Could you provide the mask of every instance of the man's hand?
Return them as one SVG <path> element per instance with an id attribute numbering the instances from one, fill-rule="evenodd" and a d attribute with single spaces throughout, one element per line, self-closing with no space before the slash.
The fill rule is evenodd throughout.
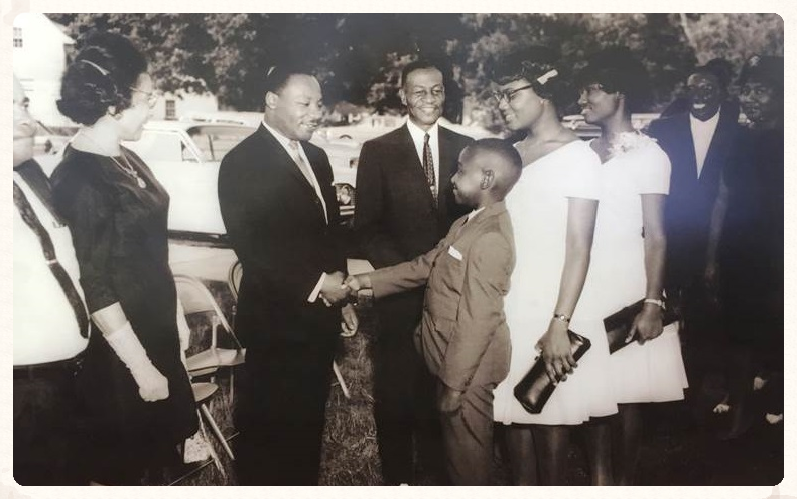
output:
<path id="1" fill-rule="evenodd" d="M 369 274 L 365 274 L 360 274 L 352 276 L 348 276 L 343 284 L 349 296 L 357 300 L 359 291 L 372 288 Z"/>
<path id="2" fill-rule="evenodd" d="M 322 284 L 319 295 L 327 306 L 330 306 L 338 303 L 348 297 L 347 287 L 343 285 L 343 280 L 345 276 L 342 272 L 338 271 L 331 274 L 326 275 Z"/>
<path id="3" fill-rule="evenodd" d="M 342 331 L 341 335 L 345 337 L 350 337 L 356 334 L 359 326 L 359 320 L 354 308 L 351 304 L 347 304 L 341 309 L 342 319 L 342 324 L 341 322 Z"/>
<path id="4" fill-rule="evenodd" d="M 441 414 L 446 415 L 450 415 L 456 413 L 461 407 L 461 396 L 463 392 L 455 390 L 447 386 L 443 386 L 438 399 L 438 408 Z"/>

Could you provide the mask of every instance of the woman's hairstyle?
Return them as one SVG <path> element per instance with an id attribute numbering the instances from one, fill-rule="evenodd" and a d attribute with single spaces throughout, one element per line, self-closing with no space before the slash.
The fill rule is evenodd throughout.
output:
<path id="1" fill-rule="evenodd" d="M 552 102 L 559 113 L 563 113 L 577 101 L 577 95 L 558 61 L 558 56 L 554 51 L 546 47 L 533 46 L 511 53 L 502 59 L 496 61 L 490 75 L 490 79 L 501 86 L 513 81 L 524 80 L 528 82 L 537 95 Z"/>
<path id="2" fill-rule="evenodd" d="M 65 116 L 80 124 L 91 125 L 108 112 L 109 107 L 113 106 L 119 112 L 130 107 L 132 90 L 141 74 L 147 72 L 147 63 L 143 55 L 130 40 L 119 34 L 107 32 L 91 32 L 78 42 L 79 50 L 73 61 L 64 74 L 61 81 L 60 98 L 56 103 L 59 111 Z"/>
<path id="3" fill-rule="evenodd" d="M 741 87 L 750 82 L 755 82 L 762 83 L 770 87 L 782 97 L 784 90 L 784 57 L 755 55 L 747 60 L 742 70 L 739 81 Z"/>
<path id="4" fill-rule="evenodd" d="M 588 60 L 587 66 L 582 69 L 577 78 L 577 82 L 580 89 L 592 84 L 600 84 L 605 92 L 612 93 L 620 93 L 625 97 L 626 107 L 626 113 L 642 112 L 652 101 L 652 92 L 651 85 L 647 71 L 641 62 L 634 58 L 627 47 L 615 47 L 606 49 L 592 55 Z"/>

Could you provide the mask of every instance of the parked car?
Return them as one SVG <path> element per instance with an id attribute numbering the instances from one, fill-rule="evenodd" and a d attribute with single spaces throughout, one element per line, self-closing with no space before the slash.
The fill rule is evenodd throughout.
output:
<path id="1" fill-rule="evenodd" d="M 34 141 L 34 155 L 57 154 L 71 139 L 79 127 L 50 127 L 37 120 L 37 126 Z"/>
<path id="2" fill-rule="evenodd" d="M 213 238 L 226 233 L 218 204 L 217 185 L 220 162 L 226 153 L 255 130 L 254 126 L 239 123 L 186 120 L 174 121 L 151 121 L 146 124 L 139 140 L 123 144 L 141 156 L 170 195 L 169 231 L 191 237 L 208 236 Z M 327 151 L 332 166 L 341 209 L 344 216 L 350 217 L 354 209 L 354 185 L 356 178 L 356 159 L 359 153 L 359 145 L 355 144 L 322 141 L 318 144 Z"/>
<path id="3" fill-rule="evenodd" d="M 326 133 L 329 128 L 322 128 L 315 132 L 310 142 L 325 150 L 333 170 L 338 200 L 342 216 L 348 221 L 354 214 L 356 174 L 357 165 L 362 142 L 353 139 L 348 135 L 339 136 Z M 255 130 L 263 120 L 263 112 L 231 111 L 216 111 L 214 112 L 197 112 L 181 117 L 181 121 L 214 124 L 233 124 L 250 127 Z"/>

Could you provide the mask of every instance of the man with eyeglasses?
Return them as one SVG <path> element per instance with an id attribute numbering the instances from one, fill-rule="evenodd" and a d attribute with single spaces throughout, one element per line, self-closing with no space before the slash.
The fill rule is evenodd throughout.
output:
<path id="1" fill-rule="evenodd" d="M 438 121 L 444 109 L 445 90 L 442 70 L 429 61 L 421 60 L 408 64 L 402 71 L 399 96 L 408 113 L 406 125 L 365 143 L 360 154 L 357 181 L 357 207 L 354 218 L 354 228 L 363 254 L 375 268 L 382 268 L 412 259 L 430 250 L 447 232 L 452 222 L 465 212 L 454 201 L 450 180 L 457 168 L 458 154 L 474 140 L 441 127 Z M 434 379 L 426 369 L 413 343 L 414 332 L 421 319 L 423 288 L 396 295 L 375 304 L 379 325 L 374 352 L 375 376 L 375 414 L 378 444 L 385 484 L 414 483 L 414 450 L 417 446 L 421 467 L 431 472 L 435 479 L 444 480 L 442 443 L 438 416 L 434 406 L 436 388 Z"/>

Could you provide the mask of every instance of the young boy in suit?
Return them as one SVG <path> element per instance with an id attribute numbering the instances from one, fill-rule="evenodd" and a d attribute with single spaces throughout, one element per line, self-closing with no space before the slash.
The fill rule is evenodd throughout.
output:
<path id="1" fill-rule="evenodd" d="M 364 288 L 371 288 L 375 299 L 424 285 L 426 289 L 421 323 L 416 330 L 414 341 L 430 371 L 438 380 L 438 399 L 446 456 L 446 468 L 452 483 L 459 485 L 485 485 L 489 483 L 493 449 L 493 388 L 507 376 L 510 358 L 509 331 L 504 318 L 503 299 L 508 290 L 515 259 L 512 224 L 503 200 L 521 175 L 521 157 L 511 144 L 498 139 L 483 139 L 467 147 L 460 153 L 457 172 L 452 177 L 453 192 L 457 203 L 473 208 L 472 212 L 455 221 L 447 235 L 430 251 L 413 260 L 348 278 L 346 283 L 352 294 Z"/>

